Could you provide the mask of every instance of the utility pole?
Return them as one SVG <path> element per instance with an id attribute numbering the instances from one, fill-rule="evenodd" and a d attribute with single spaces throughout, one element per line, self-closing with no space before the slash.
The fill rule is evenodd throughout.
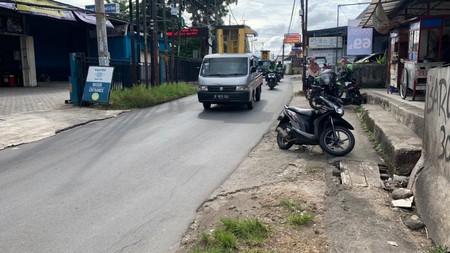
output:
<path id="1" fill-rule="evenodd" d="M 164 69 L 165 77 L 166 81 L 168 77 L 167 73 L 168 71 L 168 61 L 167 63 L 168 57 L 168 42 L 167 33 L 166 8 L 166 0 L 163 0 L 163 28 L 164 46 Z"/>
<path id="2" fill-rule="evenodd" d="M 303 89 L 305 92 L 306 76 L 306 51 L 307 45 L 306 41 L 307 39 L 306 32 L 307 34 L 306 24 L 307 14 L 306 16 L 307 10 L 306 12 L 304 1 L 308 1 L 306 0 L 300 0 L 301 4 L 301 8 L 300 12 L 302 23 L 302 66 L 303 72 L 302 77 Z"/>
<path id="3" fill-rule="evenodd" d="M 137 62 L 140 63 L 141 56 L 140 43 L 140 16 L 139 9 L 140 11 L 139 4 L 139 0 L 136 0 L 136 26 L 137 34 L 136 32 L 137 40 Z M 137 74 L 138 78 L 138 83 L 140 83 L 141 79 L 141 75 L 140 66 L 138 63 Z"/>
<path id="4" fill-rule="evenodd" d="M 136 76 L 136 66 L 135 47 L 135 39 L 134 30 L 133 17 L 133 13 L 132 0 L 129 0 L 129 15 L 130 19 L 129 24 L 130 24 L 131 40 L 131 62 L 132 68 L 131 66 L 132 78 L 132 82 L 133 86 L 137 81 Z"/>
<path id="5" fill-rule="evenodd" d="M 177 15 L 176 10 L 176 1 L 173 1 L 173 7 L 171 12 L 172 18 L 172 35 L 171 52 L 170 67 L 171 77 L 171 81 L 173 84 L 175 77 L 175 69 L 174 71 L 175 65 L 174 57 L 175 53 L 175 32 L 176 18 Z"/>
<path id="6" fill-rule="evenodd" d="M 158 42 L 159 38 L 158 33 L 157 12 L 157 0 L 152 0 L 152 31 L 152 84 L 158 86 L 159 86 L 159 55 Z"/>
<path id="7" fill-rule="evenodd" d="M 148 75 L 148 60 L 147 56 L 148 50 L 147 37 L 148 39 L 147 22 L 147 4 L 146 0 L 142 0 L 142 6 L 143 20 L 144 40 L 144 64 L 145 82 L 146 88 L 149 88 Z M 152 77 L 153 79 L 153 74 Z M 153 85 L 153 80 L 152 83 Z"/>
<path id="8" fill-rule="evenodd" d="M 181 10 L 182 4 L 182 0 L 179 0 L 178 19 L 178 34 L 177 51 L 177 62 L 176 67 L 175 80 L 177 84 L 178 82 L 179 67 L 180 57 L 180 49 L 181 41 L 180 43 L 181 37 L 181 30 L 182 28 L 180 23 L 182 16 L 181 17 L 182 12 Z"/>
<path id="9" fill-rule="evenodd" d="M 109 66 L 110 60 L 110 55 L 108 49 L 107 37 L 106 26 L 106 20 L 104 4 L 104 0 L 95 0 L 96 12 L 96 21 L 97 39 L 99 62 L 100 67 L 101 66 Z"/>

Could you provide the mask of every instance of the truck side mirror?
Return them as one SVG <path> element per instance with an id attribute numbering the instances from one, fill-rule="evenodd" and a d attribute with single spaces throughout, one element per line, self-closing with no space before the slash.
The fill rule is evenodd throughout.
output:
<path id="1" fill-rule="evenodd" d="M 252 73 L 256 72 L 257 69 L 256 66 L 252 66 L 250 70 L 251 74 Z"/>

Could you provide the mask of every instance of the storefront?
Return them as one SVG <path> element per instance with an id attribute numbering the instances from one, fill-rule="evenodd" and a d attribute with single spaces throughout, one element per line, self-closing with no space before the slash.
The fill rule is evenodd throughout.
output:
<path id="1" fill-rule="evenodd" d="M 400 91 L 400 96 L 404 99 L 408 96 L 412 96 L 413 101 L 419 93 L 425 92 L 427 80 L 427 71 L 431 68 L 444 65 L 442 64 L 450 62 L 450 43 L 448 35 L 450 31 L 450 16 L 433 17 L 420 17 L 404 22 L 400 28 L 395 29 L 390 32 L 389 64 L 390 88 L 391 92 L 397 89 Z"/>

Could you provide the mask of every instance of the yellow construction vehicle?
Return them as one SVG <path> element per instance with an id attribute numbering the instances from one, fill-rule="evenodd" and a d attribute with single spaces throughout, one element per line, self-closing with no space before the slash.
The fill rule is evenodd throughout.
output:
<path id="1" fill-rule="evenodd" d="M 217 31 L 217 53 L 221 54 L 226 53 L 251 53 L 248 37 L 250 37 L 250 35 L 257 36 L 257 33 L 248 26 L 244 25 L 231 25 L 229 26 L 220 26 L 216 27 Z"/>
<path id="2" fill-rule="evenodd" d="M 270 50 L 260 50 L 260 59 L 263 61 L 270 61 Z"/>

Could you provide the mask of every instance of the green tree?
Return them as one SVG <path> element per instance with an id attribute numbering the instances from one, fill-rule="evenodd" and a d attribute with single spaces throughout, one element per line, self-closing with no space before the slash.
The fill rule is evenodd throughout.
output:
<path id="1" fill-rule="evenodd" d="M 238 0 L 182 0 L 182 10 L 192 15 L 190 19 L 193 27 L 205 27 L 209 25 L 223 25 L 223 17 L 227 16 L 228 12 L 228 5 L 235 3 L 237 4 Z M 169 0 L 169 4 L 172 5 L 174 0 Z"/>

